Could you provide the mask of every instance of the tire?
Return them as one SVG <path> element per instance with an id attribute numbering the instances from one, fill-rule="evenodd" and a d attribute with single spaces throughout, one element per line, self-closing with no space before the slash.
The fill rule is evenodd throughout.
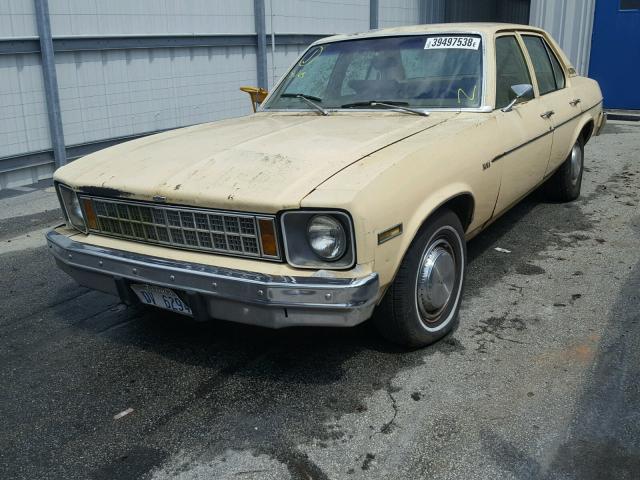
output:
<path id="1" fill-rule="evenodd" d="M 446 209 L 438 212 L 422 227 L 406 253 L 394 280 L 384 297 L 374 316 L 374 322 L 381 335 L 390 341 L 411 348 L 421 347 L 434 343 L 452 330 L 457 323 L 466 267 L 466 243 L 464 239 L 464 231 L 458 216 L 451 211 Z"/>
<path id="2" fill-rule="evenodd" d="M 584 143 L 580 136 L 572 148 L 568 157 L 550 179 L 547 188 L 547 194 L 554 200 L 562 202 L 568 202 L 576 200 L 580 196 L 582 179 L 584 168 Z"/>

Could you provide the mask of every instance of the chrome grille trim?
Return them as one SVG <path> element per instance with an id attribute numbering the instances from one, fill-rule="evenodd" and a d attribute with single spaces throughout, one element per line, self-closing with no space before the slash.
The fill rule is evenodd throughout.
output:
<path id="1" fill-rule="evenodd" d="M 97 219 L 97 228 L 88 227 L 90 233 L 176 248 L 275 261 L 282 261 L 281 250 L 278 242 L 276 256 L 265 254 L 262 249 L 259 221 L 264 220 L 270 221 L 277 232 L 275 216 L 159 204 L 155 203 L 132 201 L 110 198 L 96 197 L 80 194 L 80 201 L 87 219 L 85 200 L 90 201 Z"/>

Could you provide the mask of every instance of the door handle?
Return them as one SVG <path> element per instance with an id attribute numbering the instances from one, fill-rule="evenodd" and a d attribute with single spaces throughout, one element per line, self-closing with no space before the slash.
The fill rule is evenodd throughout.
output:
<path id="1" fill-rule="evenodd" d="M 569 102 L 570 105 L 575 107 L 576 106 L 580 103 L 581 103 L 581 99 L 577 98 Z"/>
<path id="2" fill-rule="evenodd" d="M 548 119 L 553 115 L 556 113 L 552 110 L 551 110 L 539 115 L 543 118 Z"/>

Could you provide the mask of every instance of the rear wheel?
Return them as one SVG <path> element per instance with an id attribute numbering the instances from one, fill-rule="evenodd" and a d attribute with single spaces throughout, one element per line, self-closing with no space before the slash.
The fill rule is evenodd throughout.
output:
<path id="1" fill-rule="evenodd" d="M 582 138 L 578 138 L 566 160 L 554 174 L 550 179 L 547 187 L 547 191 L 553 199 L 563 202 L 567 202 L 575 200 L 580 196 L 581 186 L 584 167 L 584 146 Z"/>
<path id="2" fill-rule="evenodd" d="M 463 228 L 457 215 L 449 210 L 442 210 L 434 215 L 432 219 L 421 229 L 407 252 L 394 281 L 387 291 L 383 300 L 374 317 L 375 325 L 383 336 L 393 342 L 409 347 L 421 347 L 431 344 L 444 336 L 453 329 L 457 321 L 466 263 L 466 247 Z"/>

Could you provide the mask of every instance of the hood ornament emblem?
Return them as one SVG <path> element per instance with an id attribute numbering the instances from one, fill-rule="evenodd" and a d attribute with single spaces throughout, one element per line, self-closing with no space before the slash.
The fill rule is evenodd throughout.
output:
<path id="1" fill-rule="evenodd" d="M 161 202 L 166 202 L 166 197 L 161 195 L 154 195 L 153 198 L 154 201 Z"/>

